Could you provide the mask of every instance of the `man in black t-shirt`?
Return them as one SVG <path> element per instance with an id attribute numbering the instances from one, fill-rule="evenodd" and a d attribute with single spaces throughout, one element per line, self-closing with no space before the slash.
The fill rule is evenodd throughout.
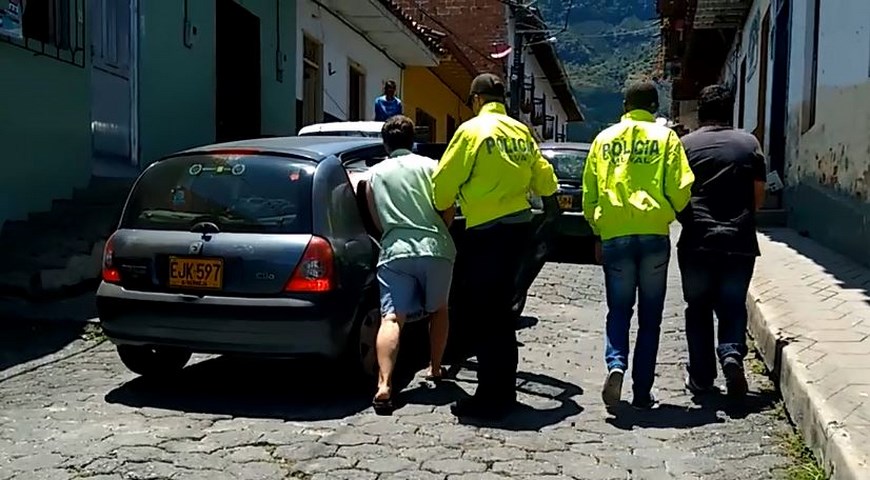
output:
<path id="1" fill-rule="evenodd" d="M 696 177 L 689 206 L 678 217 L 683 228 L 678 244 L 678 258 L 686 307 L 686 331 L 689 353 L 687 388 L 697 394 L 714 391 L 714 382 L 717 375 L 716 358 L 721 364 L 728 394 L 735 397 L 743 397 L 748 389 L 742 362 L 747 353 L 746 336 L 747 319 L 746 298 L 756 259 L 760 254 L 756 233 L 755 213 L 764 201 L 766 165 L 759 141 L 749 133 L 732 128 L 734 98 L 729 88 L 715 84 L 702 90 L 698 104 L 700 128 L 682 138 L 691 168 Z M 714 336 L 714 311 L 718 320 L 718 348 Z"/>

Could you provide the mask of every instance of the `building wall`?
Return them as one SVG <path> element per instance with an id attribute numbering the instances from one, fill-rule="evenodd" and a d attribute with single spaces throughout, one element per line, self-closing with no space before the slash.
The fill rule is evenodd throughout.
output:
<path id="1" fill-rule="evenodd" d="M 806 129 L 812 68 L 810 53 L 812 42 L 812 0 L 794 0 L 792 4 L 788 83 L 788 101 L 786 127 L 785 196 L 789 225 L 834 248 L 870 264 L 870 197 L 870 105 L 870 16 L 870 2 L 863 0 L 846 0 L 833 4 L 822 0 L 819 21 L 818 67 L 815 125 Z M 723 71 L 724 80 L 738 84 L 740 64 L 747 57 L 747 66 L 758 51 L 752 52 L 750 39 L 756 17 L 759 27 L 770 0 L 755 0 L 743 30 Z M 751 131 L 757 127 L 757 107 L 762 87 L 767 93 L 765 136 L 765 150 L 769 146 L 773 63 L 769 65 L 767 83 L 761 84 L 757 70 L 753 76 L 749 68 L 744 88 L 745 100 L 744 129 Z M 740 120 L 735 108 L 735 125 Z"/>
<path id="2" fill-rule="evenodd" d="M 403 99 L 405 114 L 414 120 L 416 108 L 419 108 L 436 119 L 436 142 L 447 142 L 451 139 L 447 137 L 447 116 L 451 115 L 456 121 L 457 127 L 464 121 L 472 117 L 473 113 L 464 103 L 464 99 L 460 98 L 441 81 L 430 69 L 423 67 L 409 67 L 404 71 L 405 86 Z"/>
<path id="3" fill-rule="evenodd" d="M 89 90 L 89 76 L 86 68 L 67 64 L 0 41 L 0 92 L 4 93 L 0 112 L 0 143 L 3 147 L 3 173 L 0 177 L 0 228 L 5 221 L 25 219 L 29 212 L 50 209 L 52 199 L 70 197 L 74 188 L 84 187 L 88 182 L 92 166 L 91 152 Z M 6 8 L 5 2 L 0 0 L 0 7 Z"/>
<path id="4" fill-rule="evenodd" d="M 533 76 L 535 84 L 535 96 L 539 98 L 545 96 L 545 115 L 553 115 L 556 119 L 554 126 L 554 135 L 561 133 L 567 124 L 567 115 L 563 107 L 558 101 L 552 88 L 543 70 L 534 55 L 527 49 L 523 52 L 524 72 L 526 77 Z M 507 23 L 507 34 L 509 38 L 513 38 L 515 30 L 515 22 L 510 13 L 510 7 L 505 6 L 507 12 L 504 14 L 510 17 Z M 510 75 L 510 71 L 512 66 L 515 52 L 512 51 L 507 57 L 508 75 Z M 543 135 L 543 126 L 534 127 L 539 135 Z M 564 130 L 567 135 L 567 127 Z"/>
<path id="5" fill-rule="evenodd" d="M 724 80 L 731 84 L 737 84 L 736 98 L 740 99 L 740 90 L 743 89 L 744 101 L 743 129 L 750 132 L 754 131 L 758 126 L 758 105 L 761 98 L 760 92 L 762 88 L 767 89 L 767 100 L 765 118 L 770 118 L 769 106 L 771 95 L 770 89 L 772 84 L 772 59 L 768 58 L 768 68 L 766 82 L 761 77 L 761 42 L 762 24 L 765 14 L 770 7 L 770 0 L 755 0 L 749 11 L 744 28 L 739 32 L 722 74 Z M 740 72 L 741 64 L 745 58 L 747 66 L 746 84 L 739 85 Z M 734 116 L 734 125 L 740 125 L 739 108 L 735 107 Z M 769 139 L 769 123 L 763 126 L 765 139 Z M 757 38 L 757 42 L 752 41 L 753 37 Z"/>
<path id="6" fill-rule="evenodd" d="M 396 63 L 326 9 L 321 7 L 311 0 L 297 0 L 296 5 L 298 22 L 296 58 L 296 98 L 300 101 L 303 97 L 303 74 L 301 66 L 303 62 L 303 36 L 308 35 L 323 45 L 323 57 L 321 67 L 323 86 L 323 108 L 326 113 L 342 120 L 347 120 L 349 109 L 349 81 L 351 60 L 358 63 L 363 67 L 365 75 L 365 120 L 374 120 L 374 100 L 382 94 L 384 83 L 390 79 L 395 80 L 398 88 L 398 95 L 401 99 L 405 94 L 401 66 Z"/>
<path id="7" fill-rule="evenodd" d="M 843 0 L 834 4 L 823 0 L 821 4 L 817 93 L 815 125 L 802 134 L 803 105 L 810 100 L 805 93 L 808 80 L 805 47 L 811 38 L 807 33 L 812 31 L 810 0 L 794 0 L 793 5 L 789 98 L 788 145 L 786 179 L 789 188 L 787 199 L 791 224 L 830 245 L 870 263 L 870 176 L 870 57 L 870 3 L 865 0 Z"/>
<path id="8" fill-rule="evenodd" d="M 189 1 L 189 20 L 198 31 L 191 48 L 186 47 L 183 40 L 184 10 L 183 2 L 140 1 L 140 62 L 139 67 L 140 93 L 139 97 L 141 161 L 143 166 L 173 152 L 215 141 L 216 29 L 214 2 Z M 285 64 L 283 81 L 279 82 L 276 75 L 278 29 L 276 25 L 275 2 L 268 0 L 237 0 L 260 19 L 261 63 L 261 111 L 262 133 L 266 135 L 291 135 L 295 133 L 296 52 L 296 8 L 291 4 L 280 2 L 281 48 L 288 58 Z"/>

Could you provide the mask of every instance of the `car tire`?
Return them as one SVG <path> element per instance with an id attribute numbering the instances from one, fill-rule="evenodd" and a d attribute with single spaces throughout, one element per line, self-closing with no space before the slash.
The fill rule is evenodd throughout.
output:
<path id="1" fill-rule="evenodd" d="M 131 371 L 139 375 L 146 377 L 168 376 L 180 372 L 187 364 L 192 356 L 191 352 L 175 348 L 142 346 L 118 345 L 117 351 L 122 363 Z"/>
<path id="2" fill-rule="evenodd" d="M 376 350 L 376 340 L 381 321 L 380 311 L 378 307 L 372 307 L 363 311 L 354 323 L 353 332 L 348 347 L 347 362 L 351 368 L 365 379 L 376 377 L 378 373 L 378 366 Z"/>

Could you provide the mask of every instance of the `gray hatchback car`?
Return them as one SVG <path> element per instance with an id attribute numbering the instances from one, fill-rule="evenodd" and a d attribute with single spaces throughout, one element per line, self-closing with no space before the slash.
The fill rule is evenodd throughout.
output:
<path id="1" fill-rule="evenodd" d="M 342 157 L 360 151 L 382 149 L 381 139 L 342 137 L 292 137 L 254 140 L 208 146 L 174 154 L 151 165 L 139 176 L 130 193 L 117 230 L 107 242 L 97 305 L 104 332 L 117 347 L 120 358 L 131 371 L 144 375 L 171 373 L 184 367 L 193 353 L 252 354 L 281 357 L 322 356 L 347 359 L 369 372 L 375 364 L 373 342 L 379 319 L 375 273 L 376 246 L 365 229 Z"/>

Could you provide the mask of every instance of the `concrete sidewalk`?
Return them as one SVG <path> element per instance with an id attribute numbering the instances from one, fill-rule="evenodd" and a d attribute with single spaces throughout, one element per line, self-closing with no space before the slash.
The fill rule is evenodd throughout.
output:
<path id="1" fill-rule="evenodd" d="M 778 375 L 786 408 L 819 460 L 835 479 L 870 479 L 870 322 L 870 270 L 788 229 L 770 229 L 759 235 L 762 255 L 757 264 L 747 303 L 750 315 L 750 331 L 768 367 Z"/>

